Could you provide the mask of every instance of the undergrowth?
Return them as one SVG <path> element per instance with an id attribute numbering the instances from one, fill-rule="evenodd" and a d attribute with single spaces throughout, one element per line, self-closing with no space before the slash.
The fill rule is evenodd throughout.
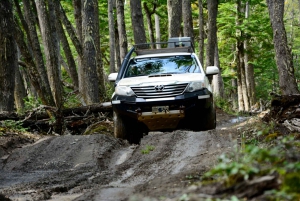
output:
<path id="1" fill-rule="evenodd" d="M 275 123 L 266 124 L 257 122 L 247 126 L 248 130 L 244 130 L 241 134 L 241 142 L 235 152 L 220 155 L 218 163 L 214 167 L 204 174 L 202 180 L 202 184 L 214 182 L 222 183 L 227 188 L 234 188 L 242 182 L 249 181 L 266 176 L 275 176 L 277 182 L 272 189 L 261 190 L 266 199 L 271 201 L 292 200 L 300 200 L 300 157 L 299 153 L 300 149 L 300 133 L 290 133 L 284 134 L 278 131 Z"/>

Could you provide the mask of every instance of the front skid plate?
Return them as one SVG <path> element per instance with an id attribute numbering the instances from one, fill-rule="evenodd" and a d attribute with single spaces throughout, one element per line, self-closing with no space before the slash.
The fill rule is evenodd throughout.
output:
<path id="1" fill-rule="evenodd" d="M 159 113 L 145 112 L 139 115 L 138 118 L 139 121 L 144 123 L 148 128 L 151 131 L 159 130 L 164 129 L 175 129 L 177 126 L 180 120 L 184 118 L 185 116 L 185 114 L 179 110 L 175 110 L 165 113 Z"/>

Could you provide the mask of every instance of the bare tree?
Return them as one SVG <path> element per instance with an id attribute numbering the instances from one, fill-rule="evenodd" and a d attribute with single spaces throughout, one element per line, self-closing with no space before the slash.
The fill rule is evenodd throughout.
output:
<path id="1" fill-rule="evenodd" d="M 14 110 L 14 97 L 15 75 L 15 71 L 17 67 L 17 53 L 16 55 L 17 50 L 15 41 L 13 35 L 13 19 L 12 4 L 11 0 L 7 0 L 5 1 L 0 1 L 0 45 L 1 43 L 0 50 L 0 111 L 4 111 L 11 112 Z"/>
<path id="2" fill-rule="evenodd" d="M 284 11 L 284 5 L 285 1 L 283 0 L 271 1 L 273 0 L 267 0 L 269 14 L 273 31 L 273 39 L 275 51 L 276 61 L 277 66 L 279 74 L 279 86 L 282 94 L 285 95 L 295 94 L 299 94 L 299 91 L 294 74 L 294 69 L 292 56 L 290 48 L 288 47 L 287 40 L 286 31 L 284 25 L 283 17 Z"/>

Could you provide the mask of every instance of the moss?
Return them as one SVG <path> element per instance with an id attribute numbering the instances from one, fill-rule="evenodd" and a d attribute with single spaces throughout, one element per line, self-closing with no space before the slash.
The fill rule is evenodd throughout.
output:
<path id="1" fill-rule="evenodd" d="M 300 197 L 300 172 L 292 172 L 284 175 L 282 186 L 282 190 L 283 190 L 289 193 L 298 193 Z"/>
<path id="2" fill-rule="evenodd" d="M 279 135 L 278 133 L 270 133 L 272 134 L 268 134 L 265 139 L 267 142 L 271 141 L 277 138 Z"/>

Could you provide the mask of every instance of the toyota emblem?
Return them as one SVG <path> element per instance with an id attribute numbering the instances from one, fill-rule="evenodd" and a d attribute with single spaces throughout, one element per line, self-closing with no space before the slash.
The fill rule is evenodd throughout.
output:
<path id="1" fill-rule="evenodd" d="M 154 88 L 155 90 L 159 92 L 162 91 L 163 91 L 164 87 L 164 85 L 156 85 Z"/>

